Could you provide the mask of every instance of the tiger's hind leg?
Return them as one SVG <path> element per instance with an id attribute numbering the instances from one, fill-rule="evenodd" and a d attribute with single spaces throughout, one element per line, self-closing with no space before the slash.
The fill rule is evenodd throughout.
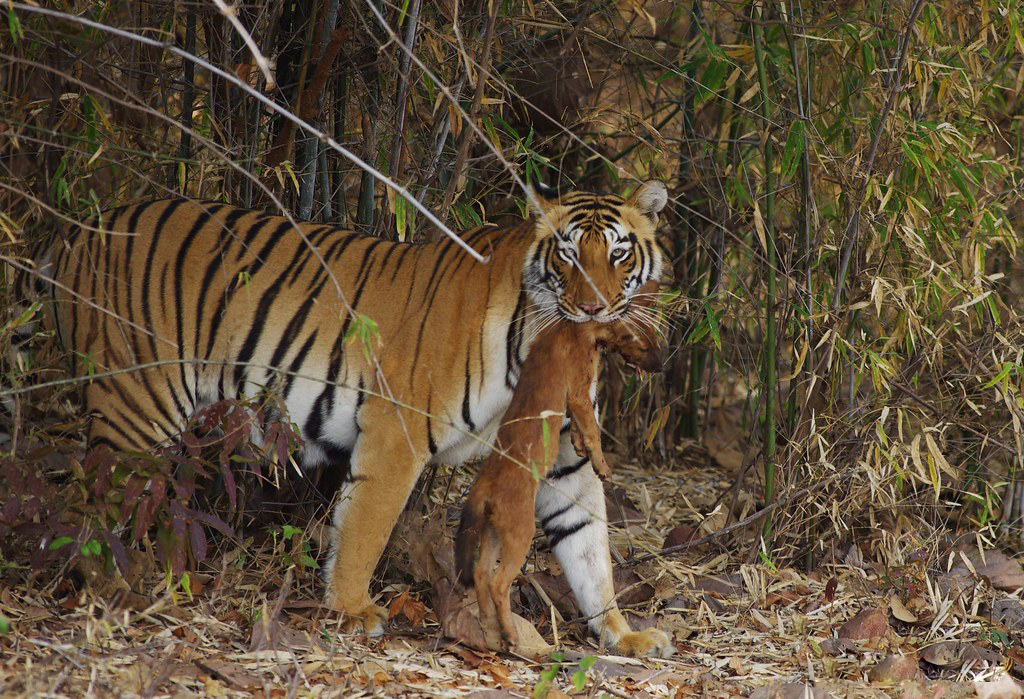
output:
<path id="1" fill-rule="evenodd" d="M 375 568 L 420 471 L 429 457 L 424 431 L 407 412 L 400 419 L 396 408 L 381 399 L 368 398 L 360 413 L 359 423 L 367 426 L 357 439 L 351 457 L 351 476 L 348 484 L 342 488 L 334 507 L 331 551 L 323 572 L 327 584 L 325 604 L 345 614 L 341 627 L 347 632 L 363 631 L 372 636 L 383 634 L 387 611 L 373 603 L 369 594 L 369 586 Z"/>

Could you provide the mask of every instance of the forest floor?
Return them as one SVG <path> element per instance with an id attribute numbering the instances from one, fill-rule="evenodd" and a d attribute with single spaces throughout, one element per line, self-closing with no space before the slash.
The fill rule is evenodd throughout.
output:
<path id="1" fill-rule="evenodd" d="M 729 445 L 711 444 L 711 454 L 694 446 L 672 470 L 621 463 L 607 489 L 621 603 L 636 627 L 654 624 L 672 634 L 676 652 L 673 658 L 636 660 L 609 655 L 580 633 L 575 609 L 551 555 L 542 550 L 532 555 L 515 597 L 519 613 L 536 623 L 546 641 L 560 643 L 564 659 L 537 662 L 505 654 L 476 651 L 445 638 L 431 604 L 429 587 L 412 579 L 404 555 L 391 553 L 383 569 L 383 603 L 392 611 L 392 633 L 378 640 L 338 634 L 336 617 L 318 606 L 320 586 L 311 567 L 288 564 L 299 559 L 275 537 L 224 544 L 219 567 L 190 577 L 190 594 L 159 579 L 149 581 L 151 606 L 134 610 L 118 609 L 88 587 L 78 591 L 64 579 L 44 587 L 32 581 L 24 570 L 8 567 L 0 594 L 0 612 L 10 625 L 0 630 L 0 697 L 245 697 L 465 696 L 486 698 L 587 696 L 816 697 L 1018 697 L 1024 626 L 1020 562 L 991 549 L 982 554 L 975 543 L 958 548 L 936 569 L 937 555 L 913 555 L 933 545 L 903 534 L 898 566 L 886 562 L 897 551 L 862 552 L 856 543 L 836 542 L 834 561 L 806 573 L 758 562 L 755 533 L 747 545 L 709 546 L 635 565 L 628 563 L 674 539 L 715 530 L 718 514 L 701 523 L 736 477 L 720 465 L 730 460 Z M 463 469 L 435 493 L 429 507 L 437 521 L 452 520 L 470 477 Z M 392 542 L 392 551 L 404 549 L 401 530 Z"/>

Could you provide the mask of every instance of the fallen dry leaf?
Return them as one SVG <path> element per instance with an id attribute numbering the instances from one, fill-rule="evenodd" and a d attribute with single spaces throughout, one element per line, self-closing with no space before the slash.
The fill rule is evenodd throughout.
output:
<path id="1" fill-rule="evenodd" d="M 877 608 L 864 609 L 852 619 L 844 623 L 840 628 L 838 634 L 839 638 L 853 640 L 871 640 L 885 636 L 890 629 L 886 613 Z"/>
<path id="2" fill-rule="evenodd" d="M 1024 569 L 1018 561 L 1009 557 L 999 549 L 986 550 L 983 556 L 976 547 L 962 547 L 956 550 L 966 557 L 970 565 L 974 568 L 977 575 L 988 578 L 994 588 L 1006 591 L 1014 591 L 1024 586 Z M 950 573 L 971 574 L 969 566 L 961 560 L 957 559 Z"/>
<path id="3" fill-rule="evenodd" d="M 1004 673 L 1000 675 L 992 681 L 978 681 L 974 683 L 975 689 L 979 699 L 1021 699 L 1024 695 L 1024 687 Z"/>
<path id="4" fill-rule="evenodd" d="M 829 696 L 824 689 L 797 682 L 779 683 L 757 688 L 749 695 L 749 699 L 824 699 Z"/>
<path id="5" fill-rule="evenodd" d="M 889 655 L 870 670 L 867 677 L 871 682 L 885 684 L 894 684 L 907 680 L 924 680 L 924 675 L 920 669 L 917 655 L 912 653 L 907 655 Z"/>
<path id="6" fill-rule="evenodd" d="M 992 650 L 984 648 L 968 642 L 950 640 L 936 643 L 925 648 L 920 651 L 921 658 L 933 665 L 943 667 L 958 668 L 966 662 L 972 660 L 994 663 L 1000 662 L 1002 658 L 1000 654 Z"/>
<path id="7" fill-rule="evenodd" d="M 911 612 L 895 594 L 889 599 L 889 607 L 890 611 L 897 620 L 907 623 L 918 623 L 918 617 Z"/>
<path id="8" fill-rule="evenodd" d="M 1003 625 L 1008 629 L 1016 631 L 1024 631 L 1024 607 L 1019 600 L 1011 598 L 998 600 L 992 604 L 991 612 L 993 620 Z"/>
<path id="9" fill-rule="evenodd" d="M 697 531 L 693 526 L 683 523 L 672 528 L 666 536 L 663 544 L 663 548 L 668 548 L 689 542 L 695 538 Z"/>

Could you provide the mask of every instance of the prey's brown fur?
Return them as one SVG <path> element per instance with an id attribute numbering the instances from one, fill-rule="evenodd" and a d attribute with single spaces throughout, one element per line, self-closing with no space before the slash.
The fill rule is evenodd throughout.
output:
<path id="1" fill-rule="evenodd" d="M 627 362 L 648 371 L 659 371 L 662 364 L 656 332 L 647 323 L 577 324 L 562 321 L 542 332 L 532 346 L 496 440 L 495 449 L 485 462 L 464 507 L 455 546 L 456 563 L 463 586 L 475 585 L 481 622 L 489 646 L 497 647 L 500 639 L 513 648 L 518 640 L 509 601 L 509 588 L 526 558 L 535 531 L 535 498 L 538 482 L 545 477 L 557 455 L 560 429 L 567 412 L 573 417 L 574 445 L 589 456 L 595 471 L 604 479 L 611 474 L 600 445 L 600 433 L 591 392 L 600 359 L 599 344 L 622 355 Z M 641 291 L 657 291 L 656 281 L 644 287 Z M 479 561 L 474 561 L 479 545 Z"/>

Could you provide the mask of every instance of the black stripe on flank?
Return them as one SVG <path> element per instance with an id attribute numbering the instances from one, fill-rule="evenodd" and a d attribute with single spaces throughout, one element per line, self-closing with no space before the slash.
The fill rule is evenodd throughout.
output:
<path id="1" fill-rule="evenodd" d="M 250 247 L 256 238 L 264 229 L 268 225 L 274 221 L 279 219 L 279 217 L 271 214 L 261 214 L 248 228 L 245 236 L 241 243 L 240 247 L 235 259 L 235 263 L 240 262 L 245 255 L 250 251 Z M 232 228 L 225 224 L 226 233 L 232 232 Z M 239 209 L 243 214 L 249 212 L 243 209 Z"/>
<path id="2" fill-rule="evenodd" d="M 207 298 L 215 276 L 223 267 L 224 257 L 228 254 L 230 245 L 234 240 L 235 226 L 242 217 L 251 212 L 243 209 L 232 209 L 219 224 L 227 230 L 210 251 L 211 258 L 204 274 L 197 297 L 195 313 L 196 323 L 193 352 L 196 359 L 211 359 L 214 337 L 219 327 L 226 303 L 226 292 L 221 297 L 214 313 L 210 314 L 206 354 L 201 354 L 200 349 L 202 318 L 208 314 L 203 312 L 208 310 Z M 194 370 L 195 383 L 198 388 L 198 374 L 201 366 L 197 363 Z"/>
<path id="3" fill-rule="evenodd" d="M 127 414 L 115 407 L 110 409 L 103 417 L 109 418 L 109 424 L 116 429 L 123 438 L 127 445 L 141 449 L 146 449 L 152 447 L 155 443 L 154 438 L 143 428 L 141 428 L 133 423 L 130 415 Z M 133 439 L 131 433 L 135 435 Z"/>
<path id="4" fill-rule="evenodd" d="M 267 260 L 270 256 L 274 249 L 282 240 L 287 232 L 291 231 L 293 227 L 289 221 L 278 222 L 278 224 L 262 247 L 246 268 L 245 272 L 251 275 L 259 271 L 261 265 L 265 265 Z"/>
<path id="5" fill-rule="evenodd" d="M 546 477 L 547 480 L 556 480 L 573 474 L 580 470 L 585 465 L 590 462 L 588 457 L 583 457 L 575 463 L 569 465 L 556 468 L 549 472 Z"/>
<path id="6" fill-rule="evenodd" d="M 177 199 L 166 203 L 164 208 L 151 232 L 151 243 L 146 257 L 141 288 L 143 293 L 141 302 L 143 322 L 143 327 L 153 333 L 147 336 L 152 358 L 159 358 L 155 334 L 161 332 L 152 321 L 152 308 L 157 298 L 163 296 L 165 289 L 157 287 L 155 293 L 152 283 L 152 273 L 156 251 L 165 226 L 173 215 L 187 200 Z M 140 377 L 141 381 L 160 415 L 170 424 L 177 424 L 151 384 L 146 371 L 142 371 Z M 179 414 L 179 421 L 187 415 L 185 407 L 172 387 L 168 383 L 168 392 Z M 134 331 L 130 333 L 132 340 L 132 346 L 135 356 L 139 357 L 138 340 L 139 333 Z M 126 258 L 128 266 L 126 280 L 129 290 L 133 287 L 130 273 L 131 261 Z M 182 350 L 181 332 L 179 324 L 177 351 L 179 357 Z M 184 383 L 184 364 L 179 365 Z M 132 312 L 130 295 L 127 312 Z M 170 372 L 162 371 L 165 380 Z M 194 228 L 190 235 L 194 235 Z"/>
<path id="7" fill-rule="evenodd" d="M 222 364 L 219 369 L 218 373 L 217 392 L 217 400 L 224 400 L 226 396 L 225 391 L 225 378 L 226 364 Z M 238 396 L 236 391 L 236 393 L 236 399 Z"/>
<path id="8" fill-rule="evenodd" d="M 431 420 L 428 416 L 427 420 L 428 434 L 428 445 L 429 453 L 433 456 L 437 454 L 438 448 L 436 441 L 433 434 Z"/>
<path id="9" fill-rule="evenodd" d="M 288 399 L 295 380 L 297 379 L 296 373 L 299 372 L 305 358 L 315 341 L 318 331 L 314 330 L 312 334 L 304 342 L 298 353 L 289 366 L 289 370 L 284 379 L 283 401 L 287 405 Z"/>
<path id="10" fill-rule="evenodd" d="M 402 247 L 402 243 L 392 243 L 377 268 L 377 278 L 379 279 L 383 274 L 391 257 L 395 251 Z"/>
<path id="11" fill-rule="evenodd" d="M 322 265 L 313 253 L 313 249 L 318 250 L 327 236 L 335 230 L 333 226 L 323 226 L 305 234 L 310 246 L 300 239 L 296 246 L 296 254 L 288 268 L 291 272 L 291 277 L 288 281 L 288 285 L 294 285 L 302 273 L 311 265 L 323 272 L 326 265 Z M 325 263 L 331 258 L 321 253 Z"/>
<path id="12" fill-rule="evenodd" d="M 525 321 L 521 316 L 526 300 L 525 289 L 521 286 L 517 302 L 506 337 L 506 374 L 505 378 L 506 386 L 512 391 L 517 383 L 512 379 L 513 371 L 519 371 L 519 352 L 523 339 L 521 328 Z"/>
<path id="13" fill-rule="evenodd" d="M 313 298 L 307 298 L 289 322 L 275 349 L 270 362 L 270 366 L 273 370 L 279 368 L 280 364 L 289 348 L 291 347 L 305 322 L 305 321 L 313 302 Z"/>
<path id="14" fill-rule="evenodd" d="M 280 274 L 262 295 L 256 310 L 252 317 L 252 323 L 248 334 L 239 352 L 237 359 L 239 363 L 235 368 L 233 375 L 237 392 L 243 393 L 242 378 L 246 363 L 252 358 L 268 317 L 270 308 L 278 297 L 284 274 Z"/>
<path id="15" fill-rule="evenodd" d="M 471 387 L 470 354 L 467 350 L 465 373 L 465 378 L 464 393 L 462 405 L 462 417 L 465 424 L 470 432 L 476 432 L 476 427 L 471 415 L 470 397 Z"/>
<path id="16" fill-rule="evenodd" d="M 399 272 L 403 267 L 406 257 L 411 251 L 420 249 L 420 246 L 411 244 L 403 246 L 399 257 L 395 264 L 395 268 L 392 273 L 390 280 L 391 284 L 395 282 Z M 410 284 L 410 288 L 411 290 L 415 284 Z"/>
<path id="17" fill-rule="evenodd" d="M 202 357 L 206 359 L 211 359 L 216 338 L 219 331 L 221 322 L 226 311 L 226 307 L 230 291 L 226 288 L 224 293 L 219 296 L 217 305 L 213 313 L 208 315 L 210 316 L 206 351 Z"/>
<path id="18" fill-rule="evenodd" d="M 455 249 L 456 244 L 449 238 L 442 244 L 434 261 L 434 266 L 425 289 L 433 291 L 436 289 L 435 282 L 439 281 L 438 276 L 445 264 L 446 257 Z"/>
<path id="19" fill-rule="evenodd" d="M 433 432 L 432 426 L 431 409 L 432 400 L 428 398 L 426 421 L 429 453 L 433 456 L 436 454 L 438 449 Z"/>
<path id="20" fill-rule="evenodd" d="M 342 258 L 350 245 L 359 240 L 365 240 L 368 236 L 361 235 L 353 232 L 346 232 L 346 236 L 331 245 L 327 252 L 323 257 L 326 262 L 330 262 Z M 319 279 L 320 280 L 329 278 L 327 274 L 327 268 L 314 258 L 310 258 L 309 263 L 318 267 L 312 278 L 311 285 L 317 284 Z"/>
<path id="21" fill-rule="evenodd" d="M 421 318 L 415 347 L 412 356 L 410 376 L 415 372 L 416 368 L 420 364 L 419 360 L 424 334 L 429 324 L 429 317 L 434 305 L 437 294 L 443 286 L 443 282 L 452 264 L 452 259 L 445 260 L 446 254 L 456 247 L 454 241 L 450 240 L 443 246 L 438 257 L 435 261 L 434 268 L 426 287 L 430 295 L 421 306 L 423 313 Z"/>
<path id="22" fill-rule="evenodd" d="M 438 254 L 433 261 L 433 267 L 430 278 L 424 288 L 426 293 L 430 292 L 441 263 L 444 257 L 454 244 L 449 238 L 445 243 L 442 243 Z M 405 307 L 408 308 L 417 289 L 415 281 L 419 266 L 414 263 L 412 281 L 408 286 Z M 424 302 L 421 297 L 419 305 L 420 308 L 425 309 L 424 318 L 429 314 L 430 306 L 429 302 Z M 418 357 L 418 350 L 419 342 L 418 340 L 416 353 L 414 351 L 413 358 Z"/>
<path id="23" fill-rule="evenodd" d="M 200 232 L 223 206 L 214 204 L 212 210 L 203 210 L 198 213 L 191 229 L 181 244 L 175 264 L 174 277 L 175 310 L 178 350 L 179 357 L 185 357 L 184 343 L 184 312 L 183 289 L 186 263 L 191 246 Z M 198 402 L 194 391 L 189 394 L 185 364 L 181 362 L 179 366 L 182 391 L 190 395 L 193 406 Z M 196 339 L 193 345 L 197 344 L 202 316 L 198 312 L 194 319 L 195 324 L 194 333 Z M 176 395 L 168 381 L 168 387 L 171 391 L 172 397 Z"/>
<path id="24" fill-rule="evenodd" d="M 360 271 L 356 283 L 356 288 L 351 303 L 353 311 L 354 311 L 360 300 L 365 287 L 369 280 L 372 269 L 372 265 L 370 265 L 370 257 L 374 250 L 385 241 L 377 239 L 366 245 L 362 259 L 358 267 Z"/>
<path id="25" fill-rule="evenodd" d="M 325 416 L 329 415 L 333 410 L 337 379 L 340 372 L 343 356 L 342 346 L 344 342 L 345 328 L 343 328 L 332 347 L 328 370 L 325 381 L 325 386 L 314 402 L 303 432 L 307 439 L 317 439 L 321 436 Z"/>
<path id="26" fill-rule="evenodd" d="M 561 426 L 560 430 L 560 434 L 564 434 L 570 430 L 571 428 L 572 423 L 568 421 Z"/>
<path id="27" fill-rule="evenodd" d="M 359 302 L 364 289 L 370 275 L 370 271 L 366 264 L 370 253 L 380 241 L 371 239 L 364 252 L 360 277 L 357 282 L 357 288 L 350 302 L 350 310 L 342 325 L 341 330 L 332 348 L 330 365 L 328 370 L 327 379 L 328 384 L 318 397 L 314 403 L 313 409 L 307 421 L 307 433 L 312 438 L 318 438 L 322 426 L 325 412 L 329 414 L 333 412 L 336 383 L 340 371 L 343 358 L 342 348 L 349 328 L 356 315 Z M 368 240 L 368 236 L 358 236 L 353 233 L 353 238 Z"/>
<path id="28" fill-rule="evenodd" d="M 359 410 L 365 402 L 364 383 L 363 378 L 359 377 L 357 384 L 358 389 L 357 393 L 355 409 L 353 413 L 353 420 L 356 437 L 360 434 L 361 430 L 358 419 Z"/>
<path id="29" fill-rule="evenodd" d="M 565 514 L 574 507 L 574 503 L 568 503 L 555 511 L 543 517 L 540 522 L 541 528 L 547 531 L 548 527 L 553 520 Z"/>
<path id="30" fill-rule="evenodd" d="M 306 268 L 307 264 L 319 265 L 319 263 L 308 246 L 300 239 L 296 244 L 293 256 L 284 270 L 282 277 L 289 277 L 285 283 L 289 286 L 293 285 L 297 279 Z"/>
<path id="31" fill-rule="evenodd" d="M 567 538 L 577 533 L 590 524 L 593 521 L 589 518 L 567 527 L 556 526 L 549 529 L 545 528 L 545 533 L 548 539 L 549 547 L 553 550 L 563 541 Z"/>

